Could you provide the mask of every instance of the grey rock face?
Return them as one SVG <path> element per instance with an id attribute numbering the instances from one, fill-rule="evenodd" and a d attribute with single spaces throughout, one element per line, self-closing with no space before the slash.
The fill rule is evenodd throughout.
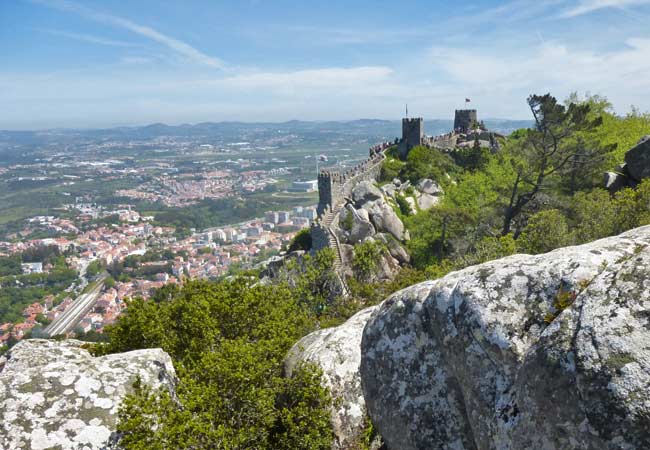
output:
<path id="1" fill-rule="evenodd" d="M 626 170 L 631 177 L 639 181 L 646 177 L 650 176 L 650 135 L 642 137 L 636 146 L 629 150 L 625 155 Z"/>
<path id="2" fill-rule="evenodd" d="M 352 205 L 346 205 L 345 216 L 340 217 L 345 221 L 349 214 L 351 218 L 350 222 L 352 227 L 349 231 L 348 239 L 353 245 L 361 242 L 367 238 L 375 235 L 375 228 L 369 220 L 367 212 L 362 209 L 356 211 Z M 363 210 L 363 214 L 359 212 Z"/>
<path id="3" fill-rule="evenodd" d="M 331 412 L 331 419 L 335 435 L 334 449 L 342 450 L 356 448 L 364 428 L 365 406 L 359 375 L 361 337 L 364 326 L 376 307 L 371 307 L 358 313 L 343 324 L 337 327 L 317 331 L 305 337 L 295 344 L 285 362 L 285 371 L 289 377 L 295 368 L 300 362 L 316 363 L 323 371 L 323 382 L 330 390 L 335 401 Z"/>
<path id="4" fill-rule="evenodd" d="M 650 448 L 650 234 L 650 227 L 642 227 L 618 236 L 575 247 L 563 248 L 544 255 L 517 255 L 454 272 L 438 280 L 422 283 L 398 292 L 384 302 L 369 321 L 363 333 L 360 368 L 364 395 L 370 416 L 390 449 L 518 450 L 523 449 L 563 450 L 567 449 L 626 450 Z M 563 311 L 558 302 L 570 304 Z"/>
<path id="5" fill-rule="evenodd" d="M 382 234 L 377 234 L 374 239 L 385 244 L 391 256 L 397 260 L 401 264 L 406 264 L 410 263 L 410 256 L 403 246 L 390 235 L 385 233 L 380 233 Z"/>
<path id="6" fill-rule="evenodd" d="M 378 232 L 387 232 L 391 234 L 400 241 L 405 239 L 405 230 L 404 225 L 390 205 L 383 200 L 381 200 L 365 204 L 364 207 L 369 213 L 370 220 Z"/>
<path id="7" fill-rule="evenodd" d="M 357 207 L 360 207 L 364 204 L 371 201 L 377 200 L 382 198 L 382 193 L 372 182 L 368 181 L 363 181 L 358 184 L 352 189 L 352 196 L 355 203 Z"/>
<path id="8" fill-rule="evenodd" d="M 438 196 L 443 194 L 442 188 L 434 181 L 430 179 L 423 179 L 418 182 L 416 187 L 420 192 L 431 195 Z"/>
<path id="9" fill-rule="evenodd" d="M 606 172 L 604 175 L 604 186 L 607 190 L 611 192 L 615 192 L 627 186 L 627 181 L 626 177 L 620 174 L 613 172 Z"/>
<path id="10" fill-rule="evenodd" d="M 175 374 L 170 357 L 160 349 L 149 349 L 98 357 L 94 357 L 80 347 L 81 342 L 69 340 L 59 342 L 46 340 L 24 340 L 11 349 L 4 367 L 0 373 L 0 448 L 34 450 L 55 448 L 63 450 L 82 449 L 102 449 L 115 444 L 117 437 L 114 432 L 117 421 L 117 412 L 121 401 L 131 390 L 132 384 L 138 375 L 144 383 L 155 388 L 174 389 Z"/>
<path id="11" fill-rule="evenodd" d="M 425 193 L 417 193 L 417 203 L 420 210 L 426 210 L 430 209 L 437 204 L 438 204 L 441 198 L 440 197 Z"/>

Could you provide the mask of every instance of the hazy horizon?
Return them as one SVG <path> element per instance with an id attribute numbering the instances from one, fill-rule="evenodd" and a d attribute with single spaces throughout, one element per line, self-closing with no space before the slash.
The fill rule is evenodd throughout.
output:
<path id="1" fill-rule="evenodd" d="M 101 126 L 94 127 L 90 126 L 86 127 L 62 127 L 40 128 L 0 128 L 0 131 L 9 132 L 34 132 L 64 130 L 81 131 L 106 130 L 125 128 L 143 128 L 151 126 L 160 125 L 171 127 L 194 126 L 205 124 L 212 124 L 216 125 L 227 124 L 234 124 L 255 125 L 266 124 L 271 125 L 276 124 L 280 125 L 294 122 L 319 124 L 320 123 L 348 123 L 365 121 L 398 122 L 403 118 L 390 118 L 386 119 L 378 118 L 361 117 L 356 119 L 317 119 L 311 120 L 293 119 L 278 121 L 265 121 L 229 120 L 216 121 L 208 120 L 197 122 L 170 123 L 158 122 L 131 124 L 121 124 Z M 480 118 L 478 119 L 489 122 L 532 122 L 532 119 L 516 119 L 492 117 Z M 448 122 L 453 123 L 453 117 L 449 118 L 430 118 L 424 117 L 425 127 L 427 122 Z"/>

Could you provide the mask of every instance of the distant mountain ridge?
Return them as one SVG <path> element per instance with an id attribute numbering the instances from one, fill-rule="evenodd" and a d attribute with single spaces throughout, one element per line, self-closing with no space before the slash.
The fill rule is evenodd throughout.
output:
<path id="1" fill-rule="evenodd" d="M 357 134 L 361 132 L 372 135 L 397 137 L 401 135 L 401 122 L 396 120 L 368 119 L 367 118 L 345 121 L 310 121 L 294 120 L 283 122 L 240 122 L 236 121 L 216 122 L 204 122 L 193 124 L 170 125 L 162 123 L 154 123 L 142 126 L 128 126 L 93 129 L 72 129 L 64 128 L 26 131 L 0 130 L 0 143 L 11 144 L 42 144 L 67 138 L 106 139 L 147 139 L 164 136 L 177 137 L 203 137 L 224 138 L 247 132 L 283 132 L 287 133 L 314 132 L 331 132 L 337 134 Z M 519 128 L 532 126 L 532 120 L 486 119 L 484 121 L 489 129 L 507 134 Z M 454 120 L 442 119 L 425 119 L 425 132 L 430 135 L 440 134 L 452 130 Z"/>

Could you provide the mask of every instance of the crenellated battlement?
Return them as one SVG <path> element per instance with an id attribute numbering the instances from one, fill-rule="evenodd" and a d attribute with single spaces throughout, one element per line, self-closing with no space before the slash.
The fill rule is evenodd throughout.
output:
<path id="1" fill-rule="evenodd" d="M 384 159 L 384 152 L 391 144 L 386 142 L 371 148 L 369 152 L 370 156 L 366 160 L 354 167 L 345 171 L 329 170 L 323 170 L 318 175 L 319 203 L 317 209 L 318 216 L 322 216 L 327 207 L 336 208 L 342 203 L 345 197 L 350 197 L 353 186 L 362 181 L 376 181 L 381 169 L 381 164 Z"/>
<path id="2" fill-rule="evenodd" d="M 477 115 L 477 109 L 464 109 L 462 110 L 455 110 L 454 131 L 462 133 L 466 133 L 471 130 L 474 124 L 478 122 Z"/>

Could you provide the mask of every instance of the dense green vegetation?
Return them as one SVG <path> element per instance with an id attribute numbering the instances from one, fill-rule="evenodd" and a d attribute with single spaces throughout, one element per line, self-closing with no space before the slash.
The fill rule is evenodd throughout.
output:
<path id="1" fill-rule="evenodd" d="M 156 274 L 163 273 L 172 274 L 172 261 L 175 255 L 172 251 L 168 250 L 160 251 L 149 250 L 143 255 L 130 255 L 123 260 L 115 262 L 107 267 L 107 269 L 113 279 L 117 281 L 127 281 L 133 279 L 146 279 L 153 280 Z"/>
<path id="2" fill-rule="evenodd" d="M 231 282 L 191 282 L 151 301 L 132 300 L 124 317 L 107 332 L 111 339 L 105 351 L 123 351 L 140 348 L 161 347 L 171 355 L 180 380 L 177 391 L 179 405 L 165 392 L 154 393 L 138 385 L 137 393 L 129 398 L 120 412 L 120 431 L 125 433 L 124 446 L 129 449 L 194 448 L 253 449 L 330 449 L 332 436 L 329 426 L 329 393 L 319 385 L 320 373 L 314 367 L 302 366 L 291 379 L 282 378 L 282 362 L 289 348 L 302 336 L 314 329 L 318 319 L 313 307 L 313 299 L 301 297 L 302 286 L 291 288 L 284 283 L 272 286 L 252 285 L 249 279 L 239 278 Z"/>
<path id="3" fill-rule="evenodd" d="M 76 271 L 67 267 L 64 256 L 60 254 L 57 247 L 45 247 L 31 248 L 22 254 L 0 258 L 0 323 L 21 321 L 23 309 L 34 302 L 40 302 L 48 295 L 61 296 L 64 290 L 77 280 Z M 21 266 L 22 262 L 42 262 L 44 267 L 53 266 L 48 273 L 22 274 Z"/>
<path id="4" fill-rule="evenodd" d="M 317 202 L 316 194 L 304 194 L 300 197 L 293 194 L 285 196 L 266 192 L 249 194 L 244 197 L 229 198 L 217 200 L 208 199 L 186 208 L 163 208 L 158 205 L 143 205 L 140 209 L 147 215 L 155 215 L 155 224 L 165 226 L 173 226 L 181 230 L 190 228 L 201 229 L 220 226 L 240 222 L 262 216 L 266 211 L 287 208 L 300 205 L 305 206 L 311 205 Z"/>
<path id="5" fill-rule="evenodd" d="M 549 95 L 529 97 L 529 105 L 536 121 L 535 128 L 514 132 L 497 154 L 480 153 L 481 164 L 460 165 L 477 158 L 455 158 L 455 167 L 447 168 L 442 176 L 435 170 L 420 171 L 417 175 L 438 180 L 445 188 L 444 198 L 434 209 L 405 218 L 411 237 L 408 247 L 416 267 L 428 273 L 439 273 L 519 252 L 538 253 L 568 245 L 577 244 L 612 235 L 650 222 L 650 181 L 645 181 L 635 189 L 625 189 L 612 196 L 601 187 L 603 172 L 622 162 L 624 153 L 649 129 L 650 117 L 633 112 L 625 117 L 614 116 L 608 103 L 602 98 L 592 97 L 579 101 L 575 95 L 562 105 Z M 448 173 L 454 182 L 446 181 Z"/>
<path id="6" fill-rule="evenodd" d="M 115 325 L 107 329 L 108 343 L 96 348 L 99 353 L 119 352 L 142 348 L 161 347 L 171 355 L 179 378 L 176 400 L 165 392 L 153 392 L 137 382 L 135 394 L 127 398 L 120 412 L 119 431 L 125 433 L 123 445 L 128 449 L 196 448 L 201 449 L 329 449 L 333 440 L 329 420 L 330 394 L 320 383 L 321 372 L 314 366 L 302 365 L 289 378 L 283 377 L 283 361 L 290 347 L 300 338 L 315 329 L 339 324 L 360 309 L 409 284 L 421 280 L 421 272 L 406 269 L 399 281 L 387 283 L 368 283 L 365 271 L 371 271 L 383 246 L 368 244 L 356 251 L 356 264 L 361 268 L 358 280 L 350 280 L 359 295 L 345 301 L 333 295 L 336 278 L 333 268 L 334 254 L 330 249 L 289 261 L 281 276 L 270 285 L 256 283 L 258 274 L 241 272 L 234 280 L 188 282 L 181 288 L 171 284 L 157 291 L 149 301 L 131 300 L 125 313 Z"/>

